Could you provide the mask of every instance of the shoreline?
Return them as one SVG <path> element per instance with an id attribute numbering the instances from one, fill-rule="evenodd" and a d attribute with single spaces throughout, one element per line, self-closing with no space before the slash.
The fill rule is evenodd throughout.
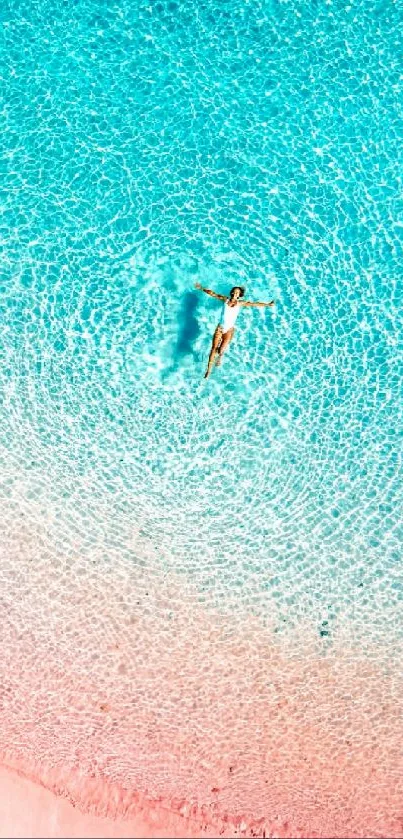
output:
<path id="1" fill-rule="evenodd" d="M 0 770 L 0 837 L 12 839 L 23 836 L 27 839 L 35 839 L 41 837 L 48 839 L 61 839 L 66 836 L 87 839 L 103 836 L 107 839 L 114 839 L 120 837 L 133 837 L 133 839 L 170 836 L 181 838 L 193 835 L 187 828 L 185 820 L 160 810 L 154 809 L 148 819 L 145 811 L 139 812 L 137 816 L 132 816 L 127 820 L 83 812 L 68 799 L 55 793 L 41 784 L 37 783 L 14 770 L 1 765 Z"/>
<path id="2" fill-rule="evenodd" d="M 121 790 L 120 795 L 116 787 L 105 788 L 105 784 L 91 779 L 81 779 L 81 794 L 85 790 L 92 800 L 89 804 L 89 811 L 85 812 L 76 805 L 66 791 L 57 793 L 45 785 L 26 776 L 16 768 L 0 765 L 0 839 L 17 839 L 22 836 L 26 839 L 62 839 L 68 835 L 72 839 L 96 839 L 101 836 L 105 839 L 174 839 L 190 839 L 194 837 L 212 839 L 218 835 L 225 837 L 252 837 L 268 839 L 287 836 L 287 824 L 281 825 L 262 820 L 247 822 L 239 817 L 233 819 L 200 812 L 183 802 L 177 802 L 178 812 L 168 808 L 160 801 L 149 801 L 144 797 Z M 119 807 L 127 810 L 127 819 L 118 814 Z M 293 831 L 292 837 L 302 837 L 302 833 Z M 106 809 L 111 812 L 97 813 Z M 109 797 L 109 808 L 106 801 Z"/>

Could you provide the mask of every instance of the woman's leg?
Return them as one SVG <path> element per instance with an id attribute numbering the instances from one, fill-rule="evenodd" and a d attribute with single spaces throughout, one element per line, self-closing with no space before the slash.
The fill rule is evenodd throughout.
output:
<path id="1" fill-rule="evenodd" d="M 214 361 L 214 358 L 221 344 L 222 339 L 223 335 L 221 326 L 217 326 L 213 336 L 211 349 L 209 357 L 207 369 L 204 378 L 208 378 L 210 374 Z"/>
<path id="2" fill-rule="evenodd" d="M 226 349 L 229 345 L 233 337 L 235 329 L 233 328 L 228 331 L 222 335 L 222 339 L 218 350 L 217 367 L 221 362 L 221 358 Z"/>

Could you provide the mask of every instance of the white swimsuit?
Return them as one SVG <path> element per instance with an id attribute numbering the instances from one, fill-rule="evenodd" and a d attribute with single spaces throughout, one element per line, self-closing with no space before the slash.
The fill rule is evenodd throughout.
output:
<path id="1" fill-rule="evenodd" d="M 224 334 L 234 327 L 240 308 L 239 303 L 234 306 L 229 306 L 227 299 L 223 305 L 222 313 L 220 323 L 223 333 Z"/>

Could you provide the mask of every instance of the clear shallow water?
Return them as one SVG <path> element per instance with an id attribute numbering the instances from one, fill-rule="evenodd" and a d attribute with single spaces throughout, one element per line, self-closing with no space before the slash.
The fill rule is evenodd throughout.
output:
<path id="1" fill-rule="evenodd" d="M 122 534 L 136 528 L 138 553 L 148 551 L 154 563 L 190 576 L 201 592 L 224 605 L 230 589 L 247 605 L 264 604 L 268 590 L 279 604 L 279 614 L 291 623 L 308 613 L 317 627 L 340 612 L 358 615 L 364 635 L 396 637 L 400 629 L 396 617 L 403 594 L 400 566 L 402 498 L 401 464 L 402 286 L 402 115 L 400 42 L 401 4 L 287 3 L 121 3 L 11 4 L 2 6 L 3 121 L 1 247 L 1 438 L 6 452 L 3 491 L 8 496 L 7 471 L 24 468 L 24 502 L 35 499 L 64 550 L 115 544 L 134 562 Z M 236 338 L 221 367 L 206 385 L 202 377 L 219 309 L 213 301 L 193 290 L 196 280 L 221 292 L 242 281 L 251 299 L 276 299 L 276 313 L 244 312 L 239 318 Z"/>
<path id="2" fill-rule="evenodd" d="M 141 806 L 132 791 L 159 801 L 165 814 L 196 806 L 202 835 L 207 812 L 221 818 L 228 835 L 234 835 L 228 818 L 257 821 L 255 835 L 281 832 L 258 820 L 277 817 L 283 835 L 333 835 L 401 835 L 401 644 L 402 210 L 401 3 L 331 3 L 99 3 L 4 3 L 1 10 L 2 122 L 0 222 L 0 495 L 2 515 L 0 589 L 5 677 L 1 692 L 0 758 L 86 809 L 125 814 Z M 202 378 L 220 307 L 193 289 L 196 281 L 222 292 L 242 281 L 251 299 L 276 299 L 275 312 L 244 311 L 223 366 L 205 383 Z"/>

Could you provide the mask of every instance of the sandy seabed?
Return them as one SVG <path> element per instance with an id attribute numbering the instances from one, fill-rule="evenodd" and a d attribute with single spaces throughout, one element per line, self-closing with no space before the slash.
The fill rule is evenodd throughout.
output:
<path id="1" fill-rule="evenodd" d="M 122 562 L 119 548 L 105 556 L 65 556 L 37 525 L 18 525 L 14 517 L 5 523 L 6 542 L 0 545 L 2 664 L 0 712 L 0 835 L 18 837 L 108 836 L 181 837 L 191 836 L 318 837 L 403 837 L 403 684 L 400 648 L 379 636 L 374 644 L 357 635 L 361 623 L 358 601 L 354 627 L 342 616 L 328 646 L 324 647 L 308 611 L 305 625 L 300 620 L 297 630 L 278 632 L 273 604 L 266 603 L 260 616 L 227 598 L 226 610 L 212 607 L 183 575 Z M 381 620 L 389 618 L 385 604 Z"/>

